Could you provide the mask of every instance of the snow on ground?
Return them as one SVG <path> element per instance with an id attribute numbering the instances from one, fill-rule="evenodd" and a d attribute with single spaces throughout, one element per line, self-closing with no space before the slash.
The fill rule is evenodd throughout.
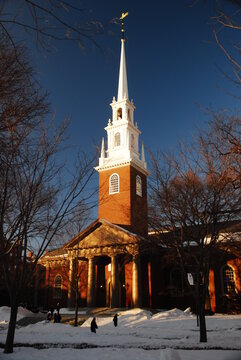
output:
<path id="1" fill-rule="evenodd" d="M 132 360 L 218 360 L 241 360 L 240 353 L 233 351 L 206 350 L 200 351 L 193 350 L 188 351 L 184 350 L 172 351 L 171 349 L 159 350 L 152 350 L 148 351 L 140 349 L 125 349 L 125 350 L 116 348 L 108 349 L 83 349 L 79 350 L 73 349 L 53 349 L 39 350 L 31 348 L 15 348 L 13 354 L 0 354 L 0 359 L 13 360 L 56 360 L 54 359 L 63 360 L 121 360 L 125 359 Z"/>
<path id="2" fill-rule="evenodd" d="M 0 308 L 0 328 L 1 326 L 1 325 L 8 324 L 10 317 L 10 308 L 5 306 L 1 307 Z M 25 317 L 34 317 L 35 314 L 28 310 L 22 307 L 19 307 L 18 309 L 17 320 L 19 320 Z"/>
<path id="3" fill-rule="evenodd" d="M 17 327 L 15 334 L 15 341 L 16 347 L 13 354 L 3 355 L 0 349 L 0 358 L 11 360 L 33 360 L 56 359 L 60 360 L 85 359 L 121 360 L 127 358 L 131 360 L 137 359 L 144 360 L 199 360 L 203 359 L 208 360 L 241 360 L 241 315 L 224 315 L 206 316 L 208 343 L 199 343 L 199 330 L 196 325 L 196 318 L 188 309 L 184 312 L 178 309 L 173 309 L 169 311 L 161 311 L 152 316 L 151 312 L 140 309 L 133 309 L 128 311 L 118 312 L 118 327 L 114 327 L 112 317 L 96 317 L 98 328 L 96 334 L 90 332 L 90 324 L 92 317 L 87 319 L 81 327 L 75 327 L 65 324 L 55 324 L 46 320 L 23 327 Z M 0 328 L 0 343 L 4 344 L 7 332 L 6 324 Z M 0 320 L 9 318 L 9 308 L 0 308 Z M 30 316 L 27 311 L 25 316 Z"/>

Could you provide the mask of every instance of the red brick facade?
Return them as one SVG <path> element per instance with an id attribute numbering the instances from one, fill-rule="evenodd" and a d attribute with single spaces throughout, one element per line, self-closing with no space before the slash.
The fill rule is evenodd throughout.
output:
<path id="1" fill-rule="evenodd" d="M 134 167 L 129 165 L 99 172 L 99 217 L 126 228 L 132 232 L 145 236 L 147 235 L 147 180 L 145 175 Z M 109 182 L 110 176 L 115 173 L 119 175 L 119 193 L 113 194 L 109 194 Z M 141 178 L 142 184 L 142 196 L 136 195 L 136 177 L 138 174 Z"/>

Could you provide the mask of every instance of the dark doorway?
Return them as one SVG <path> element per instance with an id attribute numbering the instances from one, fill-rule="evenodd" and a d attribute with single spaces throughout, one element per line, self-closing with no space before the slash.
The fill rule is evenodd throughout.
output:
<path id="1" fill-rule="evenodd" d="M 100 257 L 98 260 L 97 265 L 97 273 L 96 292 L 96 306 L 101 307 L 105 307 L 106 305 L 106 289 L 105 270 L 106 260 L 104 257 Z"/>

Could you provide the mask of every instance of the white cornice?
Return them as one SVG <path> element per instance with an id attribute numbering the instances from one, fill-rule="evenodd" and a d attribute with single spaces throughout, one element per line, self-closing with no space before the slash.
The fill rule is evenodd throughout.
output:
<path id="1" fill-rule="evenodd" d="M 116 168 L 124 167 L 129 165 L 132 166 L 147 176 L 151 173 L 145 168 L 141 162 L 140 163 L 133 160 L 125 160 L 127 161 L 119 160 L 121 161 L 112 162 L 104 164 L 101 166 L 99 166 L 95 167 L 95 170 L 99 172 L 100 172 Z"/>
<path id="2" fill-rule="evenodd" d="M 113 130 L 119 127 L 128 127 L 135 131 L 136 132 L 137 132 L 140 136 L 141 132 L 138 127 L 134 125 L 131 121 L 125 120 L 116 120 L 106 126 L 104 129 L 107 131 Z"/>
<path id="3" fill-rule="evenodd" d="M 110 102 L 110 106 L 113 107 L 111 108 L 121 106 L 127 104 L 129 108 L 132 108 L 130 109 L 135 110 L 136 108 L 133 102 L 131 101 L 128 100 L 130 99 L 124 99 L 119 101 L 113 100 L 111 104 Z"/>

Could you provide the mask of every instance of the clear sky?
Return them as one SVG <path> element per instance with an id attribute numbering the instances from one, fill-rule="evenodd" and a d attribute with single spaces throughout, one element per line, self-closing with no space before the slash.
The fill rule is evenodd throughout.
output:
<path id="1" fill-rule="evenodd" d="M 99 144 L 105 133 L 104 129 L 111 114 L 110 102 L 117 93 L 120 50 L 120 29 L 118 25 L 110 24 L 112 19 L 120 16 L 123 11 L 128 11 L 129 15 L 126 19 L 126 55 L 129 95 L 134 101 L 136 107 L 135 118 L 142 133 L 141 138 L 151 151 L 171 149 L 182 139 L 190 139 L 197 125 L 203 127 L 207 119 L 201 108 L 226 109 L 238 110 L 241 103 L 227 92 L 236 92 L 233 86 L 218 70 L 217 65 L 224 70 L 230 67 L 222 52 L 215 43 L 209 21 L 210 10 L 206 2 L 200 1 L 194 6 L 189 5 L 196 2 L 192 0 L 175 0 L 171 1 L 145 0 L 88 0 L 81 2 L 86 9 L 85 18 L 97 19 L 107 26 L 105 35 L 101 35 L 97 39 L 101 47 L 102 51 L 90 43 L 85 43 L 86 47 L 84 54 L 75 43 L 55 43 L 56 49 L 48 54 L 32 49 L 32 56 L 41 85 L 49 91 L 52 108 L 56 110 L 59 121 L 71 114 L 71 124 L 69 130 L 69 140 L 76 145 L 80 145 L 83 150 L 92 152 L 95 144 Z"/>

